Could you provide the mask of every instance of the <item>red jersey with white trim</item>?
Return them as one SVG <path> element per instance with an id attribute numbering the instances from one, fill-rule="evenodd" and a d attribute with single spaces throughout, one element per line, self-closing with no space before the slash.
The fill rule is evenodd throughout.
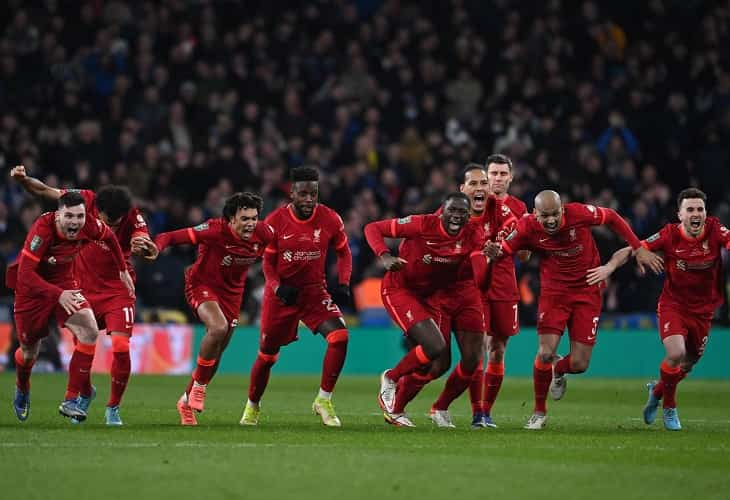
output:
<path id="1" fill-rule="evenodd" d="M 196 260 L 186 272 L 186 280 L 191 287 L 200 286 L 207 286 L 226 295 L 239 295 L 243 294 L 249 266 L 262 256 L 266 248 L 274 238 L 274 231 L 268 224 L 261 222 L 257 223 L 251 238 L 247 240 L 242 239 L 232 229 L 228 221 L 223 218 L 214 218 L 187 230 L 191 243 L 198 245 L 198 252 Z"/>
<path id="2" fill-rule="evenodd" d="M 514 257 L 498 259 L 493 263 L 491 270 L 491 283 L 486 295 L 487 300 L 494 301 L 507 301 L 514 302 L 520 299 L 516 278 L 515 269 Z M 514 230 L 518 221 L 527 213 L 527 206 L 519 199 L 509 194 L 502 202 L 504 207 L 508 207 L 512 214 L 515 218 L 496 234 L 495 241 L 500 242 Z"/>
<path id="3" fill-rule="evenodd" d="M 75 263 L 77 255 L 88 241 L 103 240 L 110 242 L 115 238 L 110 229 L 100 220 L 88 214 L 76 240 L 68 240 L 57 231 L 55 220 L 57 212 L 48 212 L 41 215 L 33 224 L 27 236 L 18 261 L 16 288 L 16 298 L 24 297 L 33 298 L 40 296 L 56 301 L 63 290 L 79 288 L 75 277 Z M 118 276 L 121 262 L 121 253 L 117 259 L 112 259 L 110 266 Z"/>
<path id="4" fill-rule="evenodd" d="M 606 217 L 604 208 L 579 203 L 566 203 L 559 230 L 553 235 L 546 233 L 533 214 L 525 216 L 518 221 L 514 231 L 504 238 L 502 245 L 510 254 L 520 250 L 530 250 L 540 256 L 541 294 L 573 292 L 592 289 L 603 284 L 588 286 L 586 282 L 587 270 L 600 265 L 600 257 L 591 230 L 591 226 L 603 224 Z M 512 258 L 507 256 L 502 258 Z"/>
<path id="5" fill-rule="evenodd" d="M 443 227 L 441 216 L 434 214 L 416 215 L 382 222 L 389 225 L 389 237 L 404 239 L 399 248 L 398 256 L 408 262 L 404 268 L 396 272 L 387 272 L 384 278 L 383 287 L 399 287 L 406 288 L 420 294 L 430 294 L 439 289 L 445 288 L 463 279 L 463 272 L 459 272 L 462 265 L 467 266 L 471 272 L 470 257 L 473 252 L 481 252 L 486 240 L 483 228 L 480 223 L 470 221 L 454 236 L 448 234 Z"/>
<path id="6" fill-rule="evenodd" d="M 338 251 L 348 244 L 343 222 L 340 216 L 333 210 L 319 202 L 314 208 L 312 215 L 306 220 L 297 219 L 292 204 L 276 209 L 264 221 L 273 227 L 277 235 L 265 252 L 276 253 L 276 273 L 281 283 L 298 288 L 316 285 L 326 285 L 325 265 L 328 248 L 331 244 Z"/>
<path id="7" fill-rule="evenodd" d="M 696 239 L 687 235 L 681 223 L 668 224 L 655 234 L 644 241 L 644 245 L 650 250 L 664 252 L 665 279 L 658 305 L 660 309 L 662 305 L 675 307 L 693 314 L 711 315 L 717 307 L 721 305 L 723 300 L 723 286 L 721 248 L 730 248 L 730 232 L 716 217 L 707 217 L 702 233 Z"/>
<path id="8" fill-rule="evenodd" d="M 113 264 L 110 247 L 102 241 L 92 241 L 89 245 L 85 245 L 80 252 L 76 265 L 76 276 L 83 291 L 92 293 L 107 292 L 113 289 L 127 294 L 127 290 Z M 121 248 L 131 276 L 136 282 L 136 276 L 131 263 L 131 239 L 137 236 L 149 236 L 147 225 L 137 207 L 132 207 L 122 218 L 119 225 L 113 230 Z M 76 190 L 83 196 L 88 214 L 98 218 L 99 211 L 96 205 L 96 195 L 94 191 L 88 190 Z M 61 190 L 62 194 L 72 190 Z"/>

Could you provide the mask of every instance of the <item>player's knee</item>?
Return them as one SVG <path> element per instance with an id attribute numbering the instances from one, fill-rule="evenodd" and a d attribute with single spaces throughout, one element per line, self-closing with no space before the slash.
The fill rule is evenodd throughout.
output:
<path id="1" fill-rule="evenodd" d="M 86 344 L 95 344 L 97 340 L 99 333 L 95 323 L 94 325 L 81 325 L 77 326 L 76 331 L 76 336 L 79 342 Z"/>
<path id="2" fill-rule="evenodd" d="M 125 335 L 112 335 L 111 339 L 112 341 L 112 351 L 115 353 L 120 353 L 129 352 L 130 338 Z"/>
<path id="3" fill-rule="evenodd" d="M 673 365 L 677 365 L 682 364 L 685 359 L 686 355 L 686 351 L 684 346 L 677 346 L 667 350 L 666 356 L 668 361 Z"/>
<path id="4" fill-rule="evenodd" d="M 224 341 L 229 329 L 227 321 L 224 319 L 213 321 L 207 328 L 208 334 L 212 336 L 216 339 L 220 341 Z"/>
<path id="5" fill-rule="evenodd" d="M 428 374 L 435 379 L 438 378 L 444 374 L 450 369 L 451 365 L 451 361 L 450 357 L 446 357 L 442 356 L 432 362 Z"/>
<path id="6" fill-rule="evenodd" d="M 326 335 L 326 340 L 329 345 L 344 345 L 348 343 L 349 338 L 349 334 L 347 329 L 338 329 L 330 332 Z"/>
<path id="7" fill-rule="evenodd" d="M 426 342 L 422 345 L 423 351 L 429 359 L 434 360 L 440 357 L 443 353 L 446 348 L 446 344 L 442 337 L 438 337 Z"/>

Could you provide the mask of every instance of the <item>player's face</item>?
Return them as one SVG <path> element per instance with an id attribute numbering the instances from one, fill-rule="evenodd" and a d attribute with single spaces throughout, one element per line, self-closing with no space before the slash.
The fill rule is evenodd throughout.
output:
<path id="1" fill-rule="evenodd" d="M 487 174 L 490 192 L 498 196 L 501 196 L 507 194 L 510 184 L 514 178 L 508 164 L 490 163 L 487 167 Z"/>
<path id="2" fill-rule="evenodd" d="M 470 216 L 470 208 L 469 204 L 466 200 L 455 198 L 453 198 L 446 201 L 441 217 L 443 226 L 448 234 L 452 235 L 456 235 L 468 221 Z"/>
<path id="3" fill-rule="evenodd" d="M 301 181 L 293 183 L 291 193 L 292 202 L 296 213 L 300 218 L 305 219 L 309 218 L 312 214 L 318 199 L 318 183 L 314 181 Z"/>
<path id="4" fill-rule="evenodd" d="M 685 230 L 685 232 L 694 237 L 698 236 L 701 232 L 703 230 L 706 219 L 705 202 L 699 198 L 686 198 L 682 200 L 678 216 Z"/>
<path id="5" fill-rule="evenodd" d="M 246 240 L 250 239 L 253 234 L 257 224 L 259 215 L 257 210 L 254 208 L 239 208 L 234 216 L 229 219 L 229 223 L 233 231 L 243 239 Z"/>
<path id="6" fill-rule="evenodd" d="M 536 220 L 540 223 L 546 233 L 553 234 L 559 230 L 563 214 L 563 210 L 561 204 L 556 206 L 551 206 L 547 207 L 535 208 L 534 212 Z"/>
<path id="7" fill-rule="evenodd" d="M 76 239 L 85 223 L 86 214 L 84 204 L 69 207 L 65 206 L 59 208 L 56 215 L 57 228 L 64 238 L 71 240 Z"/>
<path id="8" fill-rule="evenodd" d="M 488 190 L 488 180 L 486 172 L 481 169 L 474 169 L 468 171 L 465 175 L 464 183 L 460 187 L 460 191 L 467 195 L 471 202 L 471 210 L 475 215 L 479 215 L 483 213 L 485 209 Z"/>

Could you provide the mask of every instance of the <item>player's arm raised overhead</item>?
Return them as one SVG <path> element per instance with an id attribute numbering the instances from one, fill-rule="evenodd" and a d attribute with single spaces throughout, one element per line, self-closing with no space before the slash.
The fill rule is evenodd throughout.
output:
<path id="1" fill-rule="evenodd" d="M 24 165 L 19 165 L 10 170 L 10 177 L 20 184 L 25 190 L 31 194 L 53 200 L 57 200 L 61 197 L 62 193 L 61 189 L 54 188 L 47 185 L 38 179 L 27 175 Z"/>
<path id="2" fill-rule="evenodd" d="M 423 220 L 421 216 L 409 216 L 398 219 L 389 219 L 373 222 L 366 225 L 364 229 L 364 234 L 369 245 L 375 254 L 380 257 L 385 269 L 389 271 L 398 271 L 404 267 L 407 261 L 399 257 L 392 256 L 388 247 L 385 242 L 385 238 L 405 238 L 418 236 L 422 231 L 422 224 Z"/>

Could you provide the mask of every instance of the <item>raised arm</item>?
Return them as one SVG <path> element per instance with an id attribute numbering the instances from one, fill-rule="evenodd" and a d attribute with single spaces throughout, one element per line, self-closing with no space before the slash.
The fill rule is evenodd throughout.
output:
<path id="1" fill-rule="evenodd" d="M 40 196 L 52 200 L 58 200 L 62 194 L 60 189 L 54 188 L 47 185 L 38 179 L 28 176 L 23 165 L 19 165 L 10 170 L 10 174 L 11 178 L 20 184 L 27 192 L 36 196 Z"/>

